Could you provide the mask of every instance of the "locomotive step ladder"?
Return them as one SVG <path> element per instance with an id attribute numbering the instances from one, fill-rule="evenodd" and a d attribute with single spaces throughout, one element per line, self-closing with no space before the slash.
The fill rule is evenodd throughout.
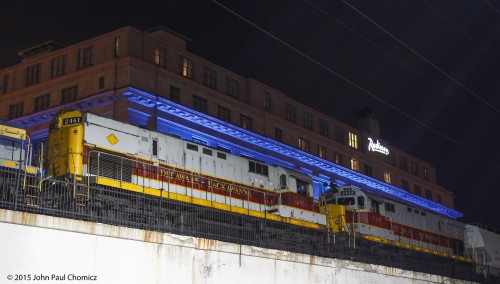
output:
<path id="1" fill-rule="evenodd" d="M 24 199 L 25 203 L 27 206 L 38 207 L 38 202 L 40 195 L 41 189 L 39 185 L 31 185 L 29 184 L 24 186 Z"/>
<path id="2" fill-rule="evenodd" d="M 35 173 L 32 175 L 28 174 L 28 170 L 24 173 L 23 182 L 23 188 L 22 186 L 23 191 L 24 201 L 27 206 L 37 207 L 39 206 L 39 202 L 41 191 L 42 174 L 41 170 L 37 168 Z"/>
<path id="3" fill-rule="evenodd" d="M 73 193 L 73 197 L 75 201 L 76 206 L 79 207 L 85 207 L 87 206 L 90 199 L 90 187 L 80 184 L 73 184 L 74 188 Z"/>

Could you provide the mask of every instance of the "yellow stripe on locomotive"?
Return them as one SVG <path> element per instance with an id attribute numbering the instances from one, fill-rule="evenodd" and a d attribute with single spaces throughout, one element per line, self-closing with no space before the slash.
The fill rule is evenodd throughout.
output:
<path id="1" fill-rule="evenodd" d="M 46 167 L 48 176 L 59 177 L 75 178 L 78 180 L 82 180 L 83 150 L 83 114 L 79 111 L 70 111 L 56 115 L 50 124 L 48 142 L 47 163 Z"/>

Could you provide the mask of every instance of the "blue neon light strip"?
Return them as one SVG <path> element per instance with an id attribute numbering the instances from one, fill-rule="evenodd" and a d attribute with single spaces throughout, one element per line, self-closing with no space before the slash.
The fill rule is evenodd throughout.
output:
<path id="1" fill-rule="evenodd" d="M 410 193 L 404 190 L 360 173 L 340 166 L 336 164 L 268 138 L 259 135 L 215 118 L 157 96 L 129 87 L 124 94 L 130 101 L 150 108 L 155 107 L 160 111 L 178 120 L 193 123 L 209 131 L 216 133 L 216 135 L 208 135 L 204 132 L 182 126 L 183 123 L 177 123 L 164 119 L 163 124 L 176 125 L 181 131 L 214 140 L 221 145 L 227 145 L 235 149 L 241 149 L 241 143 L 232 143 L 219 137 L 235 138 L 243 144 L 252 145 L 253 150 L 244 147 L 246 153 L 251 153 L 265 160 L 273 160 L 276 164 L 285 166 L 283 161 L 276 157 L 263 157 L 263 153 L 276 154 L 283 156 L 291 160 L 299 161 L 309 166 L 306 170 L 325 176 L 333 175 L 342 182 L 356 186 L 375 194 L 380 195 L 409 204 L 415 205 L 433 212 L 447 216 L 454 219 L 462 217 L 462 213 L 435 202 Z"/>
<path id="2" fill-rule="evenodd" d="M 98 94 L 96 95 L 90 96 L 77 101 L 72 102 L 54 107 L 14 119 L 11 120 L 11 122 L 20 123 L 27 127 L 41 124 L 49 121 L 55 116 L 58 111 L 62 109 L 67 110 L 76 110 L 87 111 L 99 107 L 110 104 L 114 101 L 118 99 L 118 96 L 112 95 L 104 98 L 102 94 Z"/>

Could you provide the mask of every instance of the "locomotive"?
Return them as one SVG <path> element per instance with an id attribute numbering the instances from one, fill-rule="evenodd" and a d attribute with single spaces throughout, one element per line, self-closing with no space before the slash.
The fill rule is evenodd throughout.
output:
<path id="1" fill-rule="evenodd" d="M 88 112 L 74 111 L 59 112 L 50 122 L 46 156 L 44 161 L 45 179 L 57 179 L 75 185 L 72 197 L 80 210 L 93 201 L 98 206 L 100 212 L 113 209 L 113 204 L 126 204 L 114 196 L 103 196 L 97 188 L 104 188 L 177 202 L 179 208 L 184 204 L 215 210 L 233 218 L 241 217 L 238 222 L 241 228 L 255 231 L 251 234 L 263 233 L 262 220 L 272 222 L 275 231 L 282 230 L 281 234 L 292 244 L 299 245 L 300 241 L 308 239 L 314 248 L 320 251 L 330 247 L 348 246 L 360 252 L 387 258 L 404 256 L 428 263 L 430 267 L 436 267 L 436 271 L 425 270 L 430 273 L 442 274 L 437 267 L 446 262 L 458 270 L 473 270 L 474 262 L 465 249 L 464 224 L 413 205 L 405 204 L 372 194 L 353 186 L 337 186 L 332 182 L 316 201 L 313 196 L 313 176 L 292 169 L 273 165 L 245 156 L 237 156 L 223 149 L 213 148 L 191 141 L 183 140 L 174 135 L 162 133 L 114 120 Z M 215 217 L 214 222 L 218 224 L 234 221 Z"/>
<path id="2" fill-rule="evenodd" d="M 312 177 L 294 170 L 271 165 L 245 157 L 239 156 L 167 135 L 89 113 L 70 111 L 56 116 L 51 123 L 49 131 L 47 159 L 47 175 L 114 187 L 212 207 L 262 218 L 267 218 L 313 229 L 352 233 L 371 240 L 467 261 L 464 255 L 464 225 L 460 222 L 364 192 L 360 189 L 350 186 L 329 188 L 318 202 L 313 199 Z"/>
<path id="3" fill-rule="evenodd" d="M 11 196 L 15 196 L 18 189 L 23 187 L 23 196 L 25 204 L 31 204 L 36 197 L 31 193 L 35 193 L 38 189 L 36 180 L 41 174 L 41 169 L 31 165 L 31 156 L 32 147 L 29 136 L 27 134 L 25 129 L 15 124 L 4 121 L 0 121 L 0 204 L 7 200 L 9 200 Z"/>

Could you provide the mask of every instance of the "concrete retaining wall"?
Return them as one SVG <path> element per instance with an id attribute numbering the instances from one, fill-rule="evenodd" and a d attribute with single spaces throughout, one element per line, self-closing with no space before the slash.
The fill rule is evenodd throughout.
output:
<path id="1" fill-rule="evenodd" d="M 382 283 L 470 283 L 438 276 L 343 260 L 330 259 L 281 251 L 245 246 L 205 239 L 112 226 L 87 222 L 5 210 L 0 210 L 0 283 L 97 283 L 101 284 L 116 283 L 233 283 L 237 284 L 252 283 Z M 8 280 L 9 274 L 14 280 Z"/>

